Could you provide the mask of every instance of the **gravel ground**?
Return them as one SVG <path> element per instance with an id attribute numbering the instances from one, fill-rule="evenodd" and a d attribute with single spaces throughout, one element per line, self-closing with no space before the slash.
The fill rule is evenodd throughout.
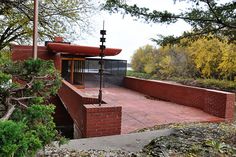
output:
<path id="1" fill-rule="evenodd" d="M 45 149 L 45 154 L 44 151 L 40 151 L 36 156 L 37 157 L 144 157 L 148 156 L 142 153 L 143 152 L 138 153 L 128 152 L 123 152 L 119 150 L 115 151 L 110 151 L 98 150 L 80 151 L 69 151 L 68 149 L 62 148 L 57 148 L 53 146 L 47 146 Z"/>

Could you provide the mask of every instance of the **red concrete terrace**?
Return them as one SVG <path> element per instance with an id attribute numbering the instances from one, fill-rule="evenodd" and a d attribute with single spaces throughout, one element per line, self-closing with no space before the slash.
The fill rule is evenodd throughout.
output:
<path id="1" fill-rule="evenodd" d="M 126 88 L 120 87 L 115 87 L 111 88 L 103 88 L 103 100 L 108 103 L 116 104 L 122 107 L 122 114 L 121 133 L 124 134 L 132 132 L 141 129 L 157 125 L 173 123 L 196 122 L 217 122 L 224 121 L 224 119 L 209 114 L 199 109 L 191 107 L 185 106 L 170 102 L 156 99 L 149 97 L 146 95 Z M 96 98 L 99 88 L 87 88 L 85 89 L 77 89 L 87 96 Z"/>

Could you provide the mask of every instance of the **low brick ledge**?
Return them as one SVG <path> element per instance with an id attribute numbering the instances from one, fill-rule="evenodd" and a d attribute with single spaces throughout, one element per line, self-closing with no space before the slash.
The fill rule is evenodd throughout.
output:
<path id="1" fill-rule="evenodd" d="M 203 88 L 188 86 L 169 82 L 153 80 L 149 80 L 132 77 L 124 77 L 124 86 L 127 88 L 144 94 L 150 96 L 163 100 L 183 105 L 197 108 L 203 110 L 203 111 L 218 117 L 223 118 L 227 121 L 231 122 L 234 118 L 235 96 L 235 94 L 233 93 L 216 90 L 207 89 Z"/>
<path id="2" fill-rule="evenodd" d="M 86 137 L 95 137 L 112 135 L 116 135 L 121 133 L 121 114 L 122 107 L 112 103 L 103 104 L 99 106 L 97 98 L 92 98 L 88 97 L 67 81 L 63 80 L 62 82 L 62 86 L 58 94 L 65 107 L 74 121 L 74 136 L 75 138 Z"/>

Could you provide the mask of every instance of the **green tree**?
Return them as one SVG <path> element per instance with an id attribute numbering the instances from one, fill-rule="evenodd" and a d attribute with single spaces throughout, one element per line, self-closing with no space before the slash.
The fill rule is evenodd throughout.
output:
<path id="1" fill-rule="evenodd" d="M 191 40 L 195 40 L 202 37 L 207 35 L 210 33 L 216 37 L 223 40 L 227 40 L 230 42 L 235 42 L 236 38 L 236 13 L 235 15 L 236 7 L 236 2 L 232 0 L 231 2 L 223 2 L 215 0 L 172 0 L 176 3 L 176 1 L 192 3 L 192 7 L 182 11 L 181 13 L 177 14 L 166 11 L 149 10 L 149 8 L 141 7 L 137 6 L 136 4 L 131 6 L 127 4 L 125 0 L 106 0 L 106 2 L 104 5 L 104 9 L 108 10 L 113 13 L 119 12 L 123 14 L 128 14 L 139 19 L 143 19 L 147 22 L 168 24 L 177 22 L 179 20 L 183 20 L 192 26 L 192 31 L 188 32 L 184 32 L 183 35 L 177 37 L 173 36 L 162 37 L 162 35 L 160 40 L 154 39 L 158 44 L 165 45 L 169 43 L 179 43 L 181 39 L 186 38 L 190 38 Z"/>
<path id="2" fill-rule="evenodd" d="M 56 94 L 60 86 L 61 82 L 61 78 L 59 72 L 56 71 L 52 62 L 53 61 L 44 61 L 39 59 L 35 60 L 31 59 L 22 62 L 10 63 L 3 65 L 5 66 L 0 66 L 0 105 L 2 113 L 0 120 L 6 120 L 10 118 L 13 112 L 17 108 L 26 108 L 30 106 L 36 102 L 41 104 L 46 103 L 48 99 L 52 94 Z"/>
<path id="3" fill-rule="evenodd" d="M 49 103 L 49 99 L 51 96 L 56 94 L 61 84 L 61 78 L 59 72 L 56 70 L 52 61 L 44 61 L 40 59 L 34 60 L 29 58 L 29 60 L 18 62 L 6 62 L 0 65 L 0 156 L 7 157 L 17 157 L 34 156 L 37 150 L 40 149 L 54 140 L 65 140 L 62 138 L 58 138 L 58 133 L 55 128 L 55 124 L 53 121 L 53 115 L 55 107 Z"/>
<path id="4" fill-rule="evenodd" d="M 96 10 L 93 4 L 88 0 L 84 0 L 80 1 L 76 0 L 43 0 L 39 2 L 39 37 L 41 41 L 51 39 L 55 36 L 63 36 L 67 38 L 70 37 L 70 41 L 71 40 L 79 35 L 78 34 L 84 33 L 90 30 L 90 18 L 92 13 Z M 33 27 L 33 0 L 13 0 L 9 1 L 0 1 L 0 50 L 9 45 L 10 42 L 14 41 L 20 43 L 28 43 L 31 41 L 31 37 L 33 33 L 32 29 Z"/>

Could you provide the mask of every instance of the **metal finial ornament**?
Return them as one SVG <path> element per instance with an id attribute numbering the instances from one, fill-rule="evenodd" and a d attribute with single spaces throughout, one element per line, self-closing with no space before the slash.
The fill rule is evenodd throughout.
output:
<path id="1" fill-rule="evenodd" d="M 101 32 L 99 33 L 103 36 L 100 39 L 101 44 L 100 47 L 100 62 L 99 60 L 100 67 L 99 71 L 100 77 L 100 85 L 98 98 L 99 100 L 99 106 L 101 106 L 102 102 L 102 89 L 103 79 L 104 63 L 103 57 L 105 56 L 104 51 L 106 49 L 106 45 L 105 47 L 104 43 L 106 40 L 106 38 L 104 37 L 106 34 L 106 30 L 104 30 L 104 28 L 105 23 L 103 20 L 103 29 L 99 31 Z"/>

